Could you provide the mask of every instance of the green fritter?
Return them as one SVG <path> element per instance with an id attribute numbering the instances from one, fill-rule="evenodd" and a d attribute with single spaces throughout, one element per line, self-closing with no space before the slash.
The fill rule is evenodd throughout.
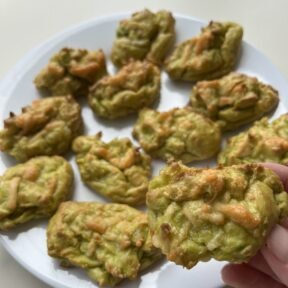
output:
<path id="1" fill-rule="evenodd" d="M 70 96 L 59 96 L 56 97 L 34 100 L 31 105 L 22 109 L 22 113 L 18 115 L 11 113 L 9 118 L 4 121 L 4 129 L 0 131 L 0 150 L 7 153 L 15 158 L 19 161 L 23 162 L 33 157 L 43 155 L 61 155 L 69 151 L 73 139 L 82 133 L 83 125 L 81 114 L 81 109 L 78 103 Z"/>
<path id="2" fill-rule="evenodd" d="M 161 258 L 160 250 L 154 247 L 152 243 L 146 214 L 126 205 L 120 204 L 102 204 L 95 202 L 64 202 L 60 207 L 49 223 L 47 231 L 47 243 L 49 255 L 62 261 L 63 266 L 72 265 L 80 267 L 86 270 L 90 278 L 101 286 L 108 285 L 114 285 L 125 279 L 135 279 L 141 271 L 145 269 L 157 261 Z"/>
<path id="3" fill-rule="evenodd" d="M 264 244 L 267 237 L 273 226 L 284 218 L 288 216 L 288 194 L 284 190 L 282 183 L 279 178 L 273 171 L 256 164 L 237 165 L 223 168 L 205 169 L 190 168 L 175 162 L 162 170 L 159 175 L 150 182 L 147 198 L 149 226 L 152 234 L 152 241 L 155 246 L 161 249 L 162 253 L 170 260 L 189 269 L 196 265 L 198 261 L 208 261 L 212 258 L 221 261 L 228 261 L 234 263 L 248 262 Z"/>
<path id="4" fill-rule="evenodd" d="M 113 44 L 111 56 L 112 62 L 119 67 L 126 64 L 130 59 L 141 60 L 145 59 L 157 65 L 161 65 L 168 51 L 173 45 L 175 38 L 175 20 L 170 12 L 162 10 L 156 13 L 153 13 L 146 9 L 142 11 L 134 13 L 130 19 L 126 19 L 121 21 L 116 33 L 116 38 Z"/>
<path id="5" fill-rule="evenodd" d="M 218 163 L 222 165 L 229 165 L 246 163 L 269 162 L 278 163 L 288 165 L 288 114 L 285 114 L 280 117 L 271 123 L 268 122 L 268 118 L 263 118 L 255 123 L 250 129 L 228 139 L 226 147 L 223 150 L 218 157 Z"/>
<path id="6" fill-rule="evenodd" d="M 34 219 L 47 218 L 53 215 L 61 202 L 65 201 L 72 191 L 73 177 L 72 169 L 69 163 L 63 158 L 59 156 L 41 156 L 32 159 L 26 162 L 7 169 L 4 175 L 0 176 L 0 230 L 9 230 L 20 224 L 27 222 Z"/>
<path id="7" fill-rule="evenodd" d="M 241 44 L 243 34 L 243 30 L 241 26 L 235 23 L 229 22 L 210 22 L 208 26 L 203 28 L 201 34 L 191 39 L 185 41 L 178 45 L 169 57 L 165 61 L 165 69 L 171 79 L 175 80 L 192 81 L 192 82 L 204 80 L 215 79 L 227 74 L 232 71 L 236 64 Z"/>
<path id="8" fill-rule="evenodd" d="M 65 95 L 70 94 L 76 97 L 87 96 L 89 87 L 107 74 L 105 59 L 105 56 L 102 50 L 90 51 L 83 49 L 63 48 L 52 57 L 46 67 L 42 69 L 35 79 L 34 82 L 37 88 L 47 90 L 53 95 Z"/>
<path id="9" fill-rule="evenodd" d="M 180 160 L 184 163 L 188 163 L 193 161 L 207 159 L 213 156 L 220 150 L 221 136 L 220 128 L 207 117 L 195 112 L 189 107 L 177 108 L 164 112 L 160 112 L 146 108 L 140 111 L 138 119 L 133 129 L 133 136 L 137 139 L 144 150 L 153 157 L 167 161 L 176 160 Z"/>
<path id="10" fill-rule="evenodd" d="M 260 118 L 264 115 L 273 110 L 278 104 L 279 100 L 278 93 L 274 88 L 269 85 L 261 83 L 257 78 L 237 73 L 230 73 L 230 74 L 219 79 L 215 80 L 198 82 L 193 88 L 190 100 L 190 104 L 196 111 L 204 114 L 211 118 L 213 121 L 217 121 L 224 131 L 236 129 L 236 128 Z"/>
<path id="11" fill-rule="evenodd" d="M 143 107 L 151 106 L 159 99 L 160 93 L 160 72 L 158 67 L 148 62 L 132 61 L 121 69 L 115 76 L 107 76 L 98 82 L 90 89 L 89 98 L 89 103 L 93 111 L 99 116 L 104 118 L 113 119 L 127 116 L 128 115 L 136 113 Z"/>
<path id="12" fill-rule="evenodd" d="M 73 143 L 73 149 L 76 154 L 76 160 L 83 182 L 87 184 L 91 189 L 101 194 L 115 202 L 133 205 L 137 205 L 145 203 L 145 199 L 148 188 L 149 179 L 151 176 L 151 158 L 147 155 L 139 151 L 139 149 L 134 147 L 132 143 L 128 138 L 115 139 L 105 144 L 101 139 L 103 134 L 99 133 L 94 136 L 81 136 L 75 139 Z"/>

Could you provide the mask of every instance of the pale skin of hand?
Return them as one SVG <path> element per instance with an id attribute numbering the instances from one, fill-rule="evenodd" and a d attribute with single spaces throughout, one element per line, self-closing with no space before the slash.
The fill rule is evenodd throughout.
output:
<path id="1" fill-rule="evenodd" d="M 235 288 L 283 288 L 288 287 L 288 219 L 285 220 L 275 226 L 268 238 L 265 246 L 246 264 L 227 264 L 222 270 L 222 279 L 226 284 Z M 280 178 L 284 185 L 285 191 L 288 191 L 288 167 L 279 164 L 265 163 L 264 166 L 273 170 Z"/>

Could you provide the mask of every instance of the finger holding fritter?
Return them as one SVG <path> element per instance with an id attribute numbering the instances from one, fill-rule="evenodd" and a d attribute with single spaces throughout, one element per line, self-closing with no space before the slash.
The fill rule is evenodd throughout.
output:
<path id="1" fill-rule="evenodd" d="M 273 227 L 288 215 L 288 196 L 279 178 L 273 171 L 256 164 L 228 166 L 224 168 L 204 169 L 190 168 L 175 162 L 162 170 L 159 175 L 150 182 L 147 200 L 149 223 L 151 229 L 153 244 L 161 249 L 168 259 L 187 268 L 192 268 L 199 261 L 207 261 L 213 258 L 217 260 L 238 263 L 248 262 L 264 244 L 269 233 Z"/>

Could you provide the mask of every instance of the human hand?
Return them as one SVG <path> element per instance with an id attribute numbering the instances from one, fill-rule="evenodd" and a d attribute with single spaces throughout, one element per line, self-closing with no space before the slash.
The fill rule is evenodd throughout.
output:
<path id="1" fill-rule="evenodd" d="M 275 226 L 268 238 L 265 246 L 246 264 L 227 264 L 222 270 L 222 278 L 225 283 L 235 288 L 250 288 L 254 287 L 265 288 L 281 288 L 288 287 L 288 219 L 285 220 Z M 288 167 L 282 165 L 269 163 L 262 165 L 273 170 L 279 176 L 283 183 L 285 191 L 288 191 Z"/>

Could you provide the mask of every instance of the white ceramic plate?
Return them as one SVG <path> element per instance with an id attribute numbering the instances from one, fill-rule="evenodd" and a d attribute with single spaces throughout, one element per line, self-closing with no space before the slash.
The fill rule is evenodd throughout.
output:
<path id="1" fill-rule="evenodd" d="M 10 111 L 19 113 L 21 108 L 31 103 L 33 99 L 41 97 L 33 85 L 33 79 L 38 72 L 47 62 L 53 53 L 65 46 L 92 49 L 102 48 L 108 57 L 115 35 L 115 31 L 119 21 L 132 13 L 123 13 L 117 15 L 95 19 L 72 28 L 49 40 L 29 53 L 24 59 L 17 64 L 3 80 L 0 85 L 0 120 L 7 118 Z M 29 271 L 53 287 L 62 288 L 85 288 L 98 286 L 89 280 L 84 271 L 77 269 L 62 269 L 57 262 L 47 256 L 45 230 L 48 221 L 37 221 L 23 226 L 16 230 L 0 236 L 4 246 L 13 257 Z M 136 282 L 124 282 L 120 287 L 129 287 L 154 288 L 158 287 L 173 288 L 179 286 L 183 288 L 193 287 L 202 288 L 218 288 L 223 286 L 220 276 L 220 270 L 224 264 L 214 261 L 207 263 L 201 263 L 189 271 L 173 264 L 163 262 L 142 274 Z M 282 76 L 270 62 L 258 51 L 250 45 L 244 42 L 242 46 L 241 58 L 237 70 L 257 77 L 265 82 L 269 83 L 279 90 L 282 101 L 272 117 L 277 117 L 286 111 L 288 90 L 288 84 Z M 86 103 L 83 103 L 83 116 L 85 121 L 87 134 L 92 134 L 103 130 L 105 140 L 109 140 L 115 137 L 131 136 L 131 128 L 136 118 L 132 117 L 128 120 L 114 122 L 104 121 L 98 121 L 93 115 Z M 191 84 L 182 84 L 170 82 L 166 74 L 162 72 L 162 93 L 158 109 L 163 111 L 175 107 L 180 107 L 186 105 L 191 89 Z M 205 23 L 190 17 L 176 15 L 177 43 L 199 33 L 200 29 Z M 72 155 L 69 159 L 73 166 L 76 178 L 76 185 L 73 199 L 80 201 L 105 201 L 102 197 L 96 195 L 81 183 L 76 165 Z M 14 161 L 8 156 L 0 154 L 0 175 L 9 166 L 13 165 Z M 154 174 L 158 173 L 163 164 L 159 162 L 154 162 Z M 197 163 L 197 166 L 206 165 L 213 165 L 214 161 Z M 109 61 L 108 67 L 110 72 L 114 71 L 113 67 Z"/>

